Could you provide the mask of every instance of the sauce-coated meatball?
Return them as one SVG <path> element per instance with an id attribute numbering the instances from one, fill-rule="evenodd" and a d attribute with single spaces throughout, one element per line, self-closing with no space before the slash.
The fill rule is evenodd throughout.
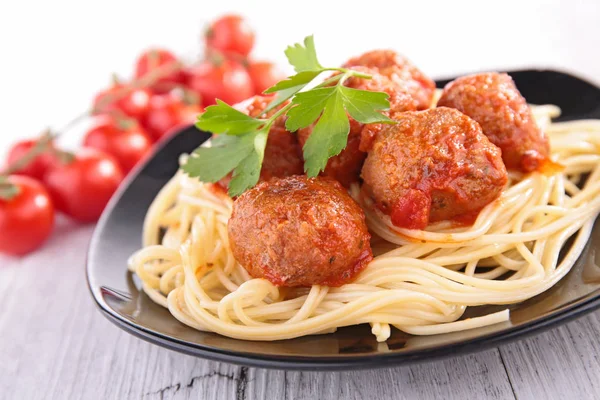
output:
<path id="1" fill-rule="evenodd" d="M 277 119 L 270 129 L 268 137 L 262 166 L 260 176 L 260 181 L 268 180 L 274 177 L 282 177 L 301 174 L 303 173 L 303 165 L 302 150 L 296 134 L 285 130 L 285 117 L 283 116 Z M 255 96 L 233 106 L 235 108 L 253 117 L 260 116 L 271 100 L 273 96 Z M 219 182 L 219 186 L 227 188 L 231 179 L 231 173 Z M 265 117 L 273 115 L 279 108 L 268 112 Z M 285 104 L 278 106 L 282 108 Z"/>
<path id="2" fill-rule="evenodd" d="M 352 68 L 356 66 L 361 66 L 373 68 L 399 86 L 402 90 L 407 92 L 417 101 L 418 109 L 421 110 L 429 108 L 432 102 L 435 89 L 435 82 L 424 74 L 406 58 L 392 50 L 373 50 L 348 60 L 343 66 L 348 68 Z"/>
<path id="3" fill-rule="evenodd" d="M 350 129 L 346 147 L 337 155 L 329 159 L 325 169 L 320 175 L 330 177 L 341 183 L 344 187 L 348 187 L 353 183 L 359 180 L 361 169 L 367 154 L 360 150 L 361 132 L 364 125 L 350 118 Z M 312 134 L 313 126 L 298 130 L 298 140 L 303 147 L 311 134 Z"/>
<path id="4" fill-rule="evenodd" d="M 228 224 L 228 230 L 231 248 L 235 259 L 255 278 L 265 278 L 275 285 L 288 287 L 318 285 L 339 286 L 349 282 L 365 267 L 372 258 L 370 238 L 363 211 L 338 182 L 328 178 L 309 178 L 305 176 L 293 176 L 263 182 L 238 197 L 234 202 L 232 215 Z"/>
<path id="5" fill-rule="evenodd" d="M 397 124 L 385 126 L 374 142 L 363 167 L 362 174 L 364 181 L 363 189 L 372 196 L 379 208 L 391 217 L 392 223 L 400 228 L 423 229 L 431 222 L 454 219 L 476 213 L 499 196 L 507 181 L 507 173 L 501 158 L 501 151 L 487 139 L 478 123 L 455 109 L 442 107 L 418 112 L 405 112 L 396 116 Z"/>
<path id="6" fill-rule="evenodd" d="M 344 187 L 348 187 L 359 180 L 362 166 L 366 157 L 366 152 L 375 135 L 380 129 L 382 124 L 368 124 L 368 129 L 363 130 L 365 125 L 349 117 L 350 129 L 346 148 L 336 156 L 330 158 L 322 175 L 332 177 L 341 183 Z M 388 78 L 378 73 L 375 69 L 357 66 L 353 69 L 372 75 L 372 79 L 365 79 L 354 77 L 349 78 L 344 85 L 355 89 L 386 92 L 389 96 L 390 110 L 382 112 L 392 118 L 395 113 L 417 109 L 417 103 L 407 92 L 399 90 Z M 313 130 L 313 126 L 298 130 L 298 139 L 301 145 L 305 144 Z"/>
<path id="7" fill-rule="evenodd" d="M 260 175 L 260 180 L 268 180 L 274 177 L 282 177 L 301 174 L 303 173 L 303 162 L 301 148 L 296 135 L 278 126 L 273 126 L 270 130 L 265 149 L 264 157 Z"/>
<path id="8" fill-rule="evenodd" d="M 455 108 L 477 121 L 481 126 L 485 135 L 496 145 L 501 149 L 504 162 L 507 168 L 530 172 L 539 169 L 548 159 L 550 152 L 549 140 L 537 125 L 532 113 L 525 100 L 516 87 L 511 77 L 507 74 L 493 73 L 483 73 L 459 78 L 447 84 L 437 105 Z"/>

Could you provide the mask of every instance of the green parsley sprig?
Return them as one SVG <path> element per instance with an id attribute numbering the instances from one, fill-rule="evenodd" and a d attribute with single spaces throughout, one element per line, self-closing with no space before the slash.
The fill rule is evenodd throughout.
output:
<path id="1" fill-rule="evenodd" d="M 388 95 L 383 92 L 375 92 L 344 87 L 344 82 L 351 77 L 370 79 L 370 75 L 347 68 L 325 68 L 318 62 L 313 36 L 307 36 L 302 44 L 298 43 L 287 48 L 285 54 L 297 73 L 266 90 L 264 94 L 274 94 L 274 98 L 258 118 L 250 117 L 218 99 L 216 105 L 207 107 L 206 111 L 198 117 L 196 126 L 202 130 L 219 134 L 212 139 L 211 147 L 200 147 L 194 151 L 182 168 L 190 177 L 197 177 L 204 182 L 216 182 L 233 171 L 228 193 L 235 197 L 258 183 L 269 131 L 273 123 L 282 115 L 286 115 L 285 128 L 292 132 L 315 124 L 311 134 L 303 147 L 304 169 L 309 177 L 316 176 L 325 169 L 328 159 L 338 154 L 346 147 L 350 127 L 348 115 L 362 123 L 394 123 L 380 111 L 389 109 Z M 311 88 L 305 88 L 325 72 L 337 73 Z M 287 100 L 291 101 L 276 111 L 273 115 L 267 118 L 261 118 L 268 112 L 275 109 Z"/>

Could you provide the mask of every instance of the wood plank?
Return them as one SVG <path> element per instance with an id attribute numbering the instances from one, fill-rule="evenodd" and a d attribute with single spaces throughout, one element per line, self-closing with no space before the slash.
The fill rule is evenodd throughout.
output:
<path id="1" fill-rule="evenodd" d="M 590 399 L 600 399 L 600 312 L 595 312 L 590 315 L 553 330 L 531 338 L 501 347 L 500 351 L 512 384 L 517 394 L 519 399 L 562 399 L 567 398 Z"/>
<path id="2" fill-rule="evenodd" d="M 230 365 L 210 362 L 172 352 L 137 339 L 115 327 L 96 310 L 85 283 L 84 264 L 91 228 L 71 226 L 62 233 L 62 240 L 52 240 L 42 250 L 22 259 L 0 258 L 0 299 L 3 311 L 0 315 L 0 359 L 13 361 L 0 363 L 0 398 L 13 399 L 33 399 L 50 398 L 54 399 L 137 398 L 176 398 L 197 392 L 203 398 L 235 398 L 238 390 L 237 381 L 243 369 Z"/>
<path id="3" fill-rule="evenodd" d="M 513 399 L 514 395 L 508 381 L 497 351 L 491 350 L 477 354 L 411 366 L 373 370 L 342 372 L 313 372 L 251 371 L 250 375 L 253 379 L 249 381 L 249 399 L 275 398 L 289 400 L 312 399 L 366 399 L 370 398 L 383 399 L 431 399 L 435 398 L 454 399 Z"/>

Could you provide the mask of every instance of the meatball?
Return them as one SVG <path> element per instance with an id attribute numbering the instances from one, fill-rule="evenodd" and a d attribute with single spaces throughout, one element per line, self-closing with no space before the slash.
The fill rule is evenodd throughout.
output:
<path id="1" fill-rule="evenodd" d="M 507 172 L 501 158 L 501 151 L 487 139 L 478 123 L 455 109 L 442 107 L 425 111 L 401 113 L 396 116 L 397 124 L 385 126 L 375 140 L 362 169 L 362 176 L 364 180 L 363 190 L 374 199 L 379 209 L 390 216 L 394 226 L 413 229 L 424 229 L 428 223 L 473 215 L 498 197 L 507 182 Z"/>
<path id="2" fill-rule="evenodd" d="M 325 169 L 320 175 L 330 177 L 340 182 L 343 186 L 348 188 L 351 184 L 358 181 L 363 163 L 367 155 L 359 149 L 363 124 L 362 124 L 350 118 L 350 129 L 346 147 L 337 155 L 329 159 Z M 298 140 L 303 147 L 313 130 L 313 125 L 308 127 L 298 130 Z"/>
<path id="3" fill-rule="evenodd" d="M 356 66 L 351 69 L 371 75 L 370 79 L 361 78 L 354 76 L 347 79 L 344 83 L 345 86 L 355 89 L 371 91 L 380 91 L 389 94 L 390 112 L 414 111 L 418 109 L 418 103 L 411 95 L 411 93 L 395 84 L 390 78 L 382 74 L 375 68 Z"/>
<path id="4" fill-rule="evenodd" d="M 291 287 L 317 285 L 340 286 L 351 281 L 368 263 L 372 258 L 370 238 L 363 211 L 338 182 L 326 177 L 309 178 L 305 176 L 290 176 L 261 183 L 243 194 L 234 201 L 232 215 L 227 226 L 231 249 L 236 260 L 255 278 L 265 278 L 275 285 Z"/>
<path id="5" fill-rule="evenodd" d="M 348 187 L 359 179 L 362 166 L 366 157 L 366 152 L 373 138 L 381 128 L 382 124 L 368 124 L 369 129 L 363 130 L 365 125 L 349 117 L 350 125 L 347 146 L 338 155 L 331 158 L 328 162 L 323 175 L 331 177 L 340 182 L 344 187 Z M 417 103 L 407 92 L 400 90 L 386 77 L 378 73 L 375 69 L 363 67 L 356 67 L 355 69 L 372 75 L 372 79 L 365 79 L 354 77 L 349 78 L 344 85 L 355 89 L 386 92 L 389 96 L 390 110 L 383 113 L 391 117 L 396 113 L 417 109 Z M 313 126 L 298 130 L 298 139 L 301 145 L 305 144 L 313 130 Z"/>
<path id="6" fill-rule="evenodd" d="M 343 67 L 354 69 L 355 66 L 363 66 L 373 68 L 396 84 L 402 90 L 409 93 L 416 101 L 419 110 L 427 109 L 431 106 L 435 89 L 435 82 L 424 74 L 406 58 L 392 50 L 374 50 L 351 59 L 346 62 Z"/>
<path id="7" fill-rule="evenodd" d="M 290 132 L 285 129 L 285 116 L 277 118 L 269 131 L 260 177 L 261 182 L 276 177 L 282 177 L 301 174 L 303 173 L 303 165 L 302 150 L 297 138 L 296 134 Z M 235 108 L 253 117 L 259 117 L 272 99 L 272 96 L 255 96 L 233 106 Z M 223 188 L 227 188 L 231 179 L 231 173 L 217 183 Z M 267 112 L 266 117 L 273 115 L 277 109 Z M 284 104 L 278 107 L 282 107 L 286 104 Z"/>
<path id="8" fill-rule="evenodd" d="M 437 105 L 455 108 L 477 121 L 481 126 L 485 135 L 502 150 L 502 157 L 507 168 L 530 172 L 539 169 L 549 158 L 550 148 L 548 139 L 537 125 L 532 113 L 525 100 L 516 87 L 511 77 L 503 73 L 483 73 L 459 78 L 446 85 Z"/>
<path id="9" fill-rule="evenodd" d="M 273 100 L 274 96 L 270 95 L 256 95 L 245 100 L 232 106 L 233 108 L 250 116 L 255 118 L 261 116 L 268 105 Z M 276 111 L 288 103 L 284 103 L 272 110 L 266 113 L 264 117 L 270 117 L 275 114 Z M 281 116 L 275 121 L 274 126 L 285 126 L 285 117 Z"/>

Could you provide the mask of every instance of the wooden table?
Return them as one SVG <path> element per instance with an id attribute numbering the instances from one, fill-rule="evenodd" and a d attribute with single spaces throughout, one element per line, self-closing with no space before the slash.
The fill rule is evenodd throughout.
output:
<path id="1" fill-rule="evenodd" d="M 103 317 L 95 307 L 85 281 L 85 255 L 93 226 L 78 226 L 61 221 L 56 233 L 42 249 L 22 259 L 0 257 L 0 399 L 124 399 L 128 398 L 167 399 L 197 398 L 202 399 L 369 399 L 455 398 L 460 399 L 548 399 L 553 398 L 600 399 L 600 311 L 541 335 L 488 351 L 435 362 L 397 368 L 347 372 L 290 372 L 249 368 L 208 361 L 176 353 L 145 342 L 119 329 Z"/>

